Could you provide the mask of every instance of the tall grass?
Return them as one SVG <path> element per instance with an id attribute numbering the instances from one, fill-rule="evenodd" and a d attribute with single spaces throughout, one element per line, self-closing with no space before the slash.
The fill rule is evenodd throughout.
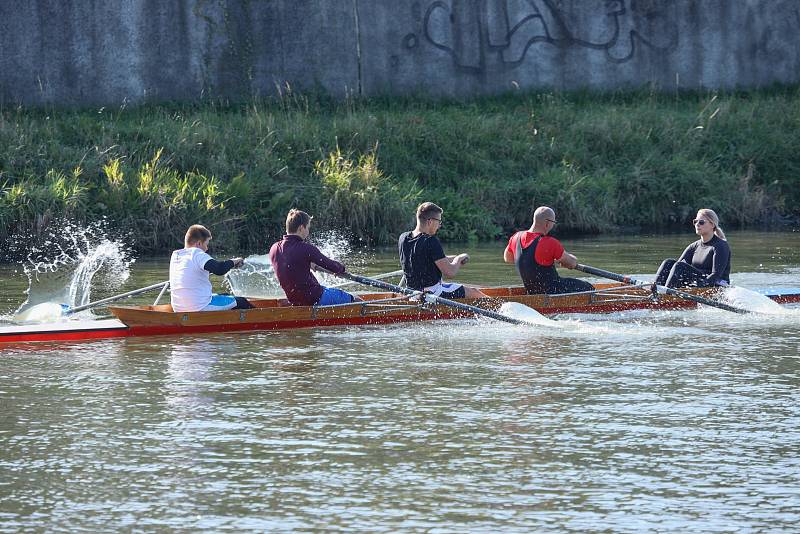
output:
<path id="1" fill-rule="evenodd" d="M 420 192 L 415 185 L 403 187 L 389 181 L 379 168 L 376 154 L 377 146 L 374 151 L 359 155 L 357 159 L 351 154 L 343 154 L 338 146 L 336 150 L 323 159 L 316 162 L 314 168 L 323 186 L 323 197 L 328 199 L 327 204 L 322 211 L 322 222 L 328 226 L 343 229 L 350 235 L 364 242 L 388 242 L 395 236 L 392 231 L 402 219 L 408 219 Z"/>
<path id="2" fill-rule="evenodd" d="M 320 224 L 348 230 L 353 237 L 372 243 L 386 243 L 412 224 L 414 204 L 429 199 L 445 208 L 444 239 L 493 239 L 528 224 L 534 206 L 552 204 L 568 232 L 596 232 L 673 227 L 687 222 L 699 207 L 714 207 L 728 227 L 770 224 L 800 219 L 800 159 L 796 133 L 800 126 L 800 89 L 791 87 L 752 92 L 663 94 L 649 92 L 603 93 L 524 93 L 457 101 L 411 98 L 334 101 L 318 95 L 298 95 L 287 88 L 281 98 L 233 104 L 217 102 L 76 110 L 10 108 L 0 109 L 0 253 L 11 233 L 36 235 L 62 215 L 85 221 L 103 217 L 121 228 L 131 230 L 139 250 L 154 252 L 179 246 L 186 226 L 198 222 L 211 226 L 218 244 L 259 251 L 280 235 L 287 209 L 297 207 L 313 213 Z"/>

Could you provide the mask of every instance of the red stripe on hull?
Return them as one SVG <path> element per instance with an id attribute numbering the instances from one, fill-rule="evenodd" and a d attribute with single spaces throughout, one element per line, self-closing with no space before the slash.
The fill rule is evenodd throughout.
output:
<path id="1" fill-rule="evenodd" d="M 72 341 L 95 340 L 128 337 L 131 335 L 130 328 L 109 329 L 93 330 L 40 332 L 20 334 L 6 335 L 0 336 L 0 343 L 16 343 L 35 342 L 58 341 Z"/>

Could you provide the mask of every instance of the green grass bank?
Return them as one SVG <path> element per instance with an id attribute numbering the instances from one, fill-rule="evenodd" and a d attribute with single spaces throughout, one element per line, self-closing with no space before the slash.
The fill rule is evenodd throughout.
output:
<path id="1" fill-rule="evenodd" d="M 216 102 L 70 110 L 3 107 L 0 111 L 0 251 L 7 250 L 11 235 L 39 236 L 59 220 L 91 221 L 105 217 L 112 226 L 134 232 L 135 248 L 147 254 L 175 248 L 189 223 L 201 222 L 212 228 L 218 248 L 258 250 L 280 234 L 286 211 L 295 206 L 314 214 L 317 227 L 338 228 L 367 243 L 388 243 L 412 223 L 414 206 L 425 199 L 439 203 L 445 210 L 442 236 L 448 240 L 493 239 L 528 225 L 533 206 L 546 203 L 557 209 L 561 232 L 585 233 L 669 229 L 685 226 L 699 207 L 715 208 L 727 228 L 796 224 L 800 214 L 800 87 L 785 87 L 753 92 L 711 93 L 522 93 L 460 101 L 420 99 L 371 99 L 334 102 L 324 97 L 288 93 L 277 99 L 232 104 Z"/>

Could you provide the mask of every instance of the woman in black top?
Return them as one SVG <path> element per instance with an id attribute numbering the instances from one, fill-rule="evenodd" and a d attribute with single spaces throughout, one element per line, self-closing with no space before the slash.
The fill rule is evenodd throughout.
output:
<path id="1" fill-rule="evenodd" d="M 695 233 L 700 236 L 699 240 L 689 245 L 678 260 L 668 259 L 663 262 L 658 271 L 655 284 L 673 288 L 690 286 L 697 287 L 703 287 L 726 286 L 730 284 L 730 264 L 731 252 L 724 233 L 719 225 L 719 219 L 716 213 L 710 209 L 700 209 L 694 221 Z"/>

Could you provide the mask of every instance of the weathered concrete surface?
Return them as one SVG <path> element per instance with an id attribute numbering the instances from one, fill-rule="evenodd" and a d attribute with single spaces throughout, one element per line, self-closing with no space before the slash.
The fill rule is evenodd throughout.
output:
<path id="1" fill-rule="evenodd" d="M 18 2 L 0 2 L 0 99 L 5 103 L 74 105 L 146 100 L 197 99 L 203 96 L 239 98 L 277 91 L 276 86 L 319 87 L 338 95 L 357 89 L 358 77 L 355 21 L 352 2 L 327 1 L 257 0 L 244 1 L 228 0 L 22 0 Z"/>
<path id="2" fill-rule="evenodd" d="M 239 98 L 273 93 L 287 84 L 296 90 L 321 89 L 334 95 L 423 93 L 462 96 L 506 91 L 515 88 L 610 88 L 650 85 L 663 89 L 752 87 L 800 81 L 800 0 L 240 0 L 24 0 L 0 3 L 0 101 L 4 103 L 79 105 L 210 97 Z"/>
<path id="3" fill-rule="evenodd" d="M 662 89 L 755 87 L 776 83 L 800 82 L 800 0 L 495 0 L 420 0 L 411 2 L 391 13 L 379 3 L 363 0 L 358 3 L 362 19 L 376 21 L 375 25 L 361 25 L 362 49 L 376 52 L 362 55 L 363 88 L 366 93 L 419 91 L 460 95 L 511 90 L 516 87 L 597 88 L 654 85 Z"/>

